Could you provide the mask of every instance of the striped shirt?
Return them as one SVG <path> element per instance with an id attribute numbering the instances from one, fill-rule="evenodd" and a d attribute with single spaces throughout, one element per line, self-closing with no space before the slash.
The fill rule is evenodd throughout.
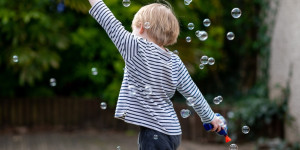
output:
<path id="1" fill-rule="evenodd" d="M 100 0 L 88 11 L 104 29 L 119 51 L 125 62 L 125 68 L 124 75 L 115 112 L 115 118 L 121 119 L 128 123 L 149 128 L 170 135 L 178 135 L 182 134 L 180 124 L 172 103 L 170 99 L 172 98 L 177 89 L 185 98 L 193 97 L 194 101 L 194 105 L 193 107 L 204 123 L 209 123 L 216 117 L 200 91 L 191 78 L 186 68 L 180 58 L 172 52 L 164 50 L 154 43 L 134 35 L 126 30 L 107 7 L 102 0 Z"/>

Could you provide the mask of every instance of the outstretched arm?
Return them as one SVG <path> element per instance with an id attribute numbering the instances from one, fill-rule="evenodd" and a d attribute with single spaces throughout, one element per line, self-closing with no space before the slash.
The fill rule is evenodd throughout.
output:
<path id="1" fill-rule="evenodd" d="M 186 68 L 180 59 L 179 60 L 179 69 L 177 90 L 187 99 L 187 98 L 192 97 L 193 99 L 194 106 L 193 107 L 194 109 L 200 117 L 203 122 L 206 123 L 210 123 L 214 125 L 214 128 L 211 130 L 215 131 L 215 130 L 219 131 L 221 130 L 221 126 L 219 125 L 220 121 L 215 115 L 211 108 L 196 85 L 193 81 L 188 72 Z"/>
<path id="2" fill-rule="evenodd" d="M 92 6 L 92 7 L 89 11 L 92 17 L 96 19 L 96 20 L 103 28 L 107 33 L 110 38 L 116 46 L 126 63 L 126 61 L 127 61 L 134 56 L 137 52 L 137 38 L 132 34 L 126 30 L 119 20 L 117 20 L 113 14 L 105 4 L 102 0 L 89 0 L 89 1 Z"/>

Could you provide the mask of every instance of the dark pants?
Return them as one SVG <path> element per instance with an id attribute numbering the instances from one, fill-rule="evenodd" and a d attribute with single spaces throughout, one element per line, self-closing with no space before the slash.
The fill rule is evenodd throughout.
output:
<path id="1" fill-rule="evenodd" d="M 138 144 L 139 150 L 176 150 L 180 144 L 181 139 L 181 135 L 167 135 L 162 133 L 148 128 L 142 127 L 140 127 L 140 131 L 138 139 Z"/>

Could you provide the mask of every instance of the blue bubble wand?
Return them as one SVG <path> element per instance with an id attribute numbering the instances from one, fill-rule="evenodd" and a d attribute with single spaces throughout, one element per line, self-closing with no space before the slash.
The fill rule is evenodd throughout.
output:
<path id="1" fill-rule="evenodd" d="M 216 131 L 219 135 L 221 135 L 225 136 L 225 142 L 227 143 L 231 141 L 231 139 L 228 135 L 227 130 L 227 125 L 226 121 L 224 117 L 218 113 L 215 113 L 216 116 L 223 122 L 222 125 L 223 128 L 218 132 Z M 209 131 L 213 129 L 214 127 L 212 124 L 208 123 L 204 123 L 203 125 L 206 131 Z"/>

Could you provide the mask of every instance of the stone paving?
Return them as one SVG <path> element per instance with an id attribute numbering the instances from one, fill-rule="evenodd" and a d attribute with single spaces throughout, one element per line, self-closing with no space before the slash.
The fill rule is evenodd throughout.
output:
<path id="1" fill-rule="evenodd" d="M 40 132 L 36 133 L 16 134 L 0 134 L 0 150 L 116 150 L 117 146 L 121 146 L 121 150 L 137 150 L 137 133 L 124 133 L 107 131 L 103 132 L 87 131 L 76 132 L 69 133 L 63 132 Z M 182 141 L 180 148 L 177 150 L 229 150 L 229 144 L 202 144 L 186 141 Z M 255 145 L 251 143 L 238 146 L 240 150 L 255 150 Z"/>

